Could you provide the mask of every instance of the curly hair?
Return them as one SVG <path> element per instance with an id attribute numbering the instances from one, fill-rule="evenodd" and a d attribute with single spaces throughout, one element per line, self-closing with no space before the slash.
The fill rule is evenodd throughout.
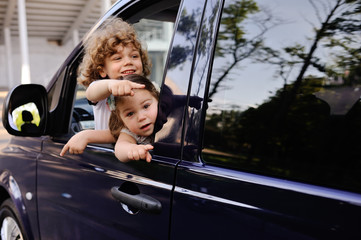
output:
<path id="1" fill-rule="evenodd" d="M 132 43 L 136 49 L 139 50 L 140 55 L 143 66 L 143 76 L 148 77 L 150 73 L 151 64 L 146 50 L 142 46 L 140 41 L 133 26 L 119 18 L 106 19 L 98 29 L 91 34 L 89 38 L 85 40 L 84 46 L 85 52 L 83 59 L 79 67 L 78 83 L 87 87 L 94 81 L 98 79 L 102 79 L 99 72 L 104 66 L 105 60 L 107 57 L 112 55 L 116 52 L 119 45 L 125 46 Z"/>
<path id="2" fill-rule="evenodd" d="M 124 124 L 121 118 L 120 119 L 120 114 L 119 110 L 117 106 L 123 102 L 121 101 L 125 98 L 122 96 L 116 96 L 115 99 L 115 106 L 116 106 L 115 110 L 111 111 L 111 114 L 109 120 L 109 129 L 114 138 L 117 139 L 119 136 L 121 129 L 124 128 Z M 124 80 L 128 80 L 137 83 L 145 85 L 146 86 L 142 89 L 149 91 L 152 96 L 159 101 L 159 92 L 154 85 L 150 80 L 142 76 L 135 74 L 130 74 L 132 75 L 127 75 L 122 78 Z"/>

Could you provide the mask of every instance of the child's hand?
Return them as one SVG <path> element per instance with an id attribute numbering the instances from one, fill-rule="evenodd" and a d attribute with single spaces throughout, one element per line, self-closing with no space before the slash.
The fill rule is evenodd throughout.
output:
<path id="1" fill-rule="evenodd" d="M 136 145 L 132 146 L 128 152 L 128 158 L 131 160 L 137 160 L 144 159 L 148 162 L 150 162 L 152 158 L 151 153 L 150 155 L 149 150 L 152 150 L 154 147 L 152 145 L 148 144 L 149 145 Z"/>
<path id="2" fill-rule="evenodd" d="M 118 80 L 116 81 L 111 81 L 108 86 L 108 89 L 110 93 L 114 96 L 125 96 L 129 95 L 132 96 L 134 95 L 134 91 L 131 89 L 140 89 L 145 87 L 145 85 L 132 82 L 128 80 Z"/>
<path id="3" fill-rule="evenodd" d="M 83 135 L 84 135 L 83 132 L 79 132 L 70 139 L 64 146 L 60 153 L 60 156 L 64 156 L 67 151 L 69 151 L 70 154 L 82 154 L 88 143 L 86 139 Z"/>

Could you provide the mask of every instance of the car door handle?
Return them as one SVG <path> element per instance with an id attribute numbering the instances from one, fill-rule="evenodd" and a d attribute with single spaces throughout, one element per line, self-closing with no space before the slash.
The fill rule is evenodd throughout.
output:
<path id="1" fill-rule="evenodd" d="M 118 186 L 115 186 L 111 188 L 111 193 L 114 198 L 124 204 L 140 210 L 146 211 L 152 213 L 160 213 L 162 208 L 161 203 L 157 200 L 147 195 L 141 193 L 134 195 L 126 193 L 120 190 Z"/>

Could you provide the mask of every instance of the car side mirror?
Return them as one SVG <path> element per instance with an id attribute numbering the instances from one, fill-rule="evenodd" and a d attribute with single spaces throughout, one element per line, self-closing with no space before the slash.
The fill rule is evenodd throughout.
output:
<path id="1" fill-rule="evenodd" d="M 42 85 L 34 84 L 25 84 L 23 85 L 19 85 L 11 90 L 7 95 L 4 101 L 2 116 L 3 127 L 9 132 L 7 133 L 18 136 L 40 136 L 45 134 L 48 116 L 48 102 L 46 89 Z"/>

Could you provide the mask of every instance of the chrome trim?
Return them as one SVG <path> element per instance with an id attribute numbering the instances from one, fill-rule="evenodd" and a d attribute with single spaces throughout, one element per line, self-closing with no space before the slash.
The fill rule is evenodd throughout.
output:
<path id="1" fill-rule="evenodd" d="M 143 185 L 156 187 L 161 189 L 165 189 L 166 190 L 171 191 L 173 187 L 172 185 L 159 182 L 155 181 L 151 179 L 123 172 L 111 170 L 107 170 L 106 173 L 107 174 L 112 177 L 126 181 L 132 182 Z"/>
<path id="2" fill-rule="evenodd" d="M 139 184 L 155 187 L 162 189 L 164 189 L 170 191 L 172 190 L 172 185 L 163 183 L 157 182 L 148 178 L 146 178 L 139 176 L 133 175 L 119 171 L 107 170 L 106 173 L 110 176 L 123 180 L 133 182 Z M 207 194 L 200 192 L 193 191 L 185 188 L 179 187 L 175 187 L 175 192 L 207 200 L 214 201 L 222 203 L 239 207 L 251 209 L 256 210 L 261 210 L 260 208 L 250 205 L 245 204 L 231 200 Z"/>
<path id="3" fill-rule="evenodd" d="M 241 172 L 230 170 L 224 170 L 216 167 L 212 167 L 208 166 L 206 167 L 199 165 L 201 166 L 183 166 L 190 171 L 198 174 L 200 173 L 237 181 L 240 181 L 258 185 L 276 188 L 310 195 L 320 197 L 346 202 L 353 205 L 361 206 L 361 195 L 356 193 L 333 189 L 320 186 L 312 185 L 304 183 L 296 182 L 289 180 L 280 179 L 259 175 L 249 173 Z"/>
<path id="4" fill-rule="evenodd" d="M 263 209 L 254 206 L 242 203 L 227 199 L 210 195 L 208 194 L 203 193 L 194 191 L 187 189 L 179 187 L 175 187 L 175 192 L 188 195 L 195 197 L 201 198 L 207 200 L 214 201 L 222 203 L 239 207 L 246 208 L 254 210 L 261 210 Z"/>

